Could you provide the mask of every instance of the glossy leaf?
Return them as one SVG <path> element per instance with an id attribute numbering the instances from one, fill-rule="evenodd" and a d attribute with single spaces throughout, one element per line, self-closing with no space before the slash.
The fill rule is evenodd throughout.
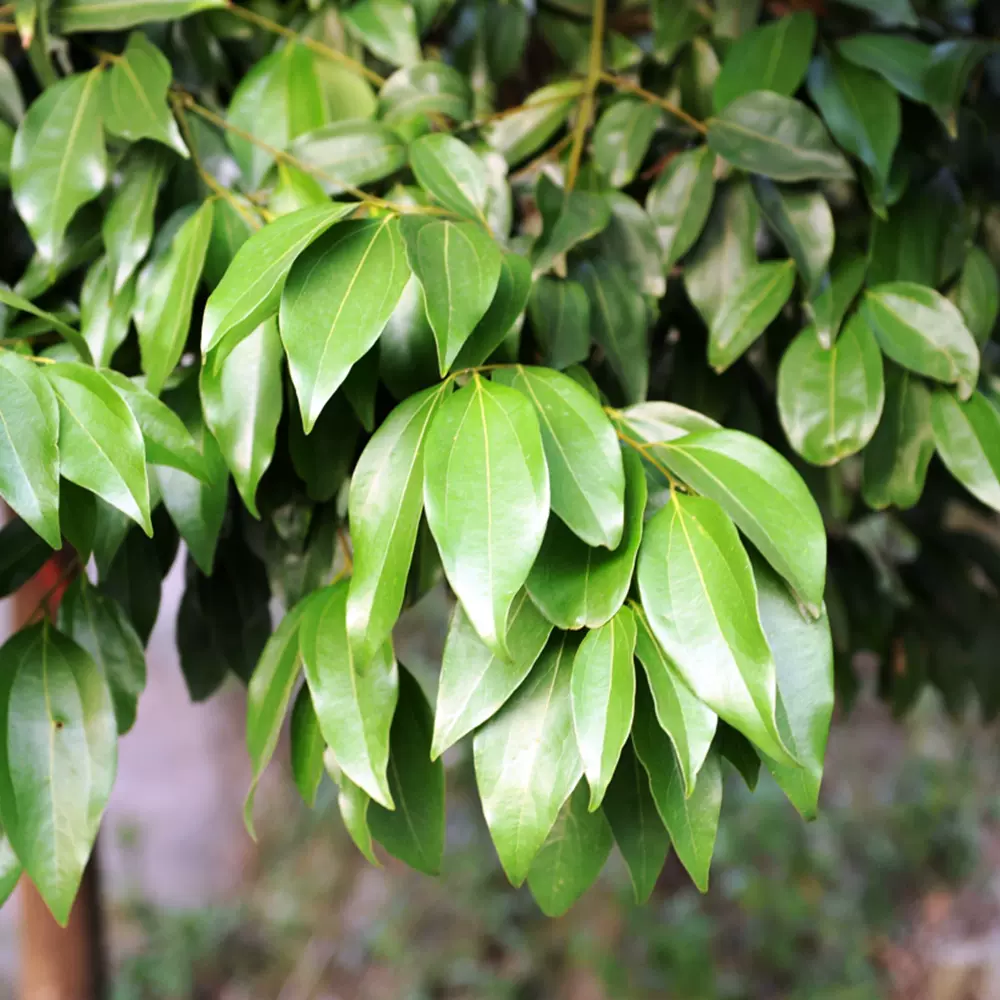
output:
<path id="1" fill-rule="evenodd" d="M 931 416 L 935 444 L 939 455 L 951 474 L 980 501 L 995 510 L 1000 510 L 1000 412 L 978 391 L 963 402 L 951 392 L 939 389 L 932 393 Z"/>
<path id="2" fill-rule="evenodd" d="M 198 11 L 223 7 L 222 0 L 96 0 L 60 0 L 55 13 L 55 27 L 64 34 L 100 31 L 115 31 L 152 21 L 160 21 L 185 17 Z"/>
<path id="3" fill-rule="evenodd" d="M 656 106 L 636 98 L 626 97 L 614 103 L 602 114 L 595 127 L 592 139 L 594 163 L 614 188 L 624 187 L 633 180 L 645 157 L 654 133 L 660 121 L 661 112 Z"/>
<path id="4" fill-rule="evenodd" d="M 472 96 L 466 79 L 453 67 L 439 61 L 424 61 L 398 70 L 388 78 L 379 93 L 380 118 L 386 123 L 393 126 L 422 115 L 441 114 L 459 122 L 464 121 L 469 115 Z"/>
<path id="5" fill-rule="evenodd" d="M 486 170 L 482 160 L 466 145 L 454 137 L 441 133 L 434 133 L 421 137 L 409 146 L 410 165 L 419 184 L 440 203 L 460 215 L 482 220 L 487 196 Z"/>
<path id="6" fill-rule="evenodd" d="M 1000 284 L 995 267 L 986 252 L 979 247 L 972 247 L 967 256 L 957 284 L 952 294 L 953 300 L 961 312 L 968 328 L 980 347 L 989 339 L 995 325 L 1000 306 Z"/>
<path id="7" fill-rule="evenodd" d="M 313 807 L 324 772 L 323 754 L 326 748 L 307 686 L 303 685 L 300 689 L 293 705 L 290 727 L 290 752 L 293 777 L 300 794 L 308 806 Z"/>
<path id="8" fill-rule="evenodd" d="M 113 280 L 108 257 L 101 257 L 89 270 L 81 289 L 80 298 L 81 315 L 80 319 L 81 333 L 96 366 L 103 367 L 110 365 L 114 353 L 128 335 L 135 294 L 135 281 L 128 281 L 117 294 L 112 291 Z"/>
<path id="9" fill-rule="evenodd" d="M 525 100 L 523 110 L 506 116 L 484 128 L 484 135 L 490 146 L 502 153 L 511 165 L 518 163 L 530 156 L 551 139 L 568 117 L 583 89 L 583 82 L 572 80 L 552 84 L 535 91 Z"/>
<path id="10" fill-rule="evenodd" d="M 590 303 L 585 289 L 578 282 L 542 276 L 534 282 L 528 304 L 528 313 L 535 337 L 544 352 L 546 363 L 557 369 L 563 369 L 587 359 L 590 349 Z"/>
<path id="11" fill-rule="evenodd" d="M 305 133 L 292 143 L 292 154 L 311 168 L 327 193 L 337 194 L 353 186 L 360 186 L 384 179 L 404 167 L 407 161 L 406 147 L 396 133 L 380 123 L 359 120 L 330 123 Z"/>
<path id="12" fill-rule="evenodd" d="M 601 232 L 610 223 L 611 213 L 610 202 L 600 194 L 584 191 L 565 191 L 543 175 L 539 180 L 536 190 L 536 201 L 543 219 L 543 232 L 532 248 L 533 268 L 538 273 L 549 269 L 557 259 L 579 244 Z"/>
<path id="13" fill-rule="evenodd" d="M 873 34 L 858 35 L 840 40 L 837 47 L 840 54 L 854 64 L 879 74 L 899 92 L 915 101 L 926 102 L 925 78 L 931 61 L 931 47 L 923 43 L 901 35 Z"/>
<path id="14" fill-rule="evenodd" d="M 655 54 L 658 60 L 665 63 L 671 62 L 683 46 L 693 38 L 697 32 L 705 23 L 705 16 L 693 0 L 655 0 L 651 5 L 653 28 L 653 45 Z"/>
<path id="15" fill-rule="evenodd" d="M 705 226 L 712 204 L 715 187 L 714 176 L 715 158 L 706 145 L 696 149 L 682 152 L 674 157 L 650 189 L 646 199 L 646 209 L 656 228 L 656 233 L 664 252 L 664 265 L 667 270 L 689 250 Z"/>
<path id="16" fill-rule="evenodd" d="M 403 0 L 361 0 L 345 11 L 344 19 L 348 28 L 365 46 L 382 59 L 396 66 L 408 66 L 420 61 L 420 48 L 417 32 L 416 16 L 412 6 Z"/>
<path id="17" fill-rule="evenodd" d="M 820 289 L 806 309 L 815 323 L 817 340 L 825 348 L 829 348 L 838 334 L 844 317 L 864 283 L 867 263 L 862 254 L 851 254 L 840 261 L 833 267 L 828 280 L 822 280 Z"/>

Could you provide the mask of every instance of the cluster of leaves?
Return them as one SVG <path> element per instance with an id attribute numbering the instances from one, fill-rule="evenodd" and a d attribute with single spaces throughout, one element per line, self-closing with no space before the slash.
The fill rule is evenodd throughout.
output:
<path id="1" fill-rule="evenodd" d="M 0 494 L 21 518 L 0 535 L 4 592 L 10 592 L 65 543 L 72 582 L 57 619 L 27 626 L 0 651 L 0 802 L 8 883 L 23 866 L 60 920 L 66 919 L 114 777 L 117 735 L 133 723 L 162 580 L 183 538 L 190 558 L 176 637 L 192 697 L 207 698 L 232 671 L 250 684 L 247 736 L 256 781 L 273 754 L 289 707 L 294 777 L 310 802 L 325 771 L 337 780 L 344 824 L 372 861 L 374 842 L 424 872 L 439 870 L 445 838 L 443 751 L 472 733 L 478 788 L 497 854 L 514 885 L 526 880 L 545 912 L 562 913 L 594 879 L 617 842 L 641 900 L 648 897 L 670 847 L 704 888 L 718 825 L 725 757 L 753 784 L 762 761 L 804 816 L 816 811 L 838 659 L 846 685 L 855 648 L 883 653 L 889 694 L 905 706 L 928 672 L 959 701 L 970 679 L 990 713 L 1000 706 L 992 659 L 1000 562 L 980 512 L 1000 508 L 1000 420 L 989 373 L 999 291 L 990 252 L 996 80 L 988 73 L 987 14 L 851 0 L 819 13 L 727 0 L 606 7 L 604 0 L 556 0 L 536 11 L 517 3 L 368 0 L 304 11 L 219 6 L 214 0 L 31 0 L 13 10 L 23 54 L 0 73 L 0 139 L 11 227 L 0 372 Z M 456 597 L 434 705 L 394 654 L 391 632 L 402 611 L 443 577 Z M 271 635 L 271 596 L 287 609 Z M 954 478 L 928 470 L 935 451 Z"/>

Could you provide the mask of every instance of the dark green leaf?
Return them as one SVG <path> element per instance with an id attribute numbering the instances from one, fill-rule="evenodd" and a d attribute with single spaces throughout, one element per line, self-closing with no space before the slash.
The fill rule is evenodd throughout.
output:
<path id="1" fill-rule="evenodd" d="M 675 155 L 651 188 L 646 199 L 646 209 L 656 228 L 656 232 L 664 253 L 664 267 L 668 271 L 692 246 L 704 227 L 711 208 L 715 187 L 714 177 L 715 157 L 706 145 Z"/>
<path id="2" fill-rule="evenodd" d="M 88 345 L 86 341 L 78 331 L 64 322 L 56 316 L 39 308 L 19 294 L 0 284 L 0 304 L 25 312 L 29 313 L 42 321 L 42 330 L 51 329 L 61 334 L 85 361 L 91 361 Z"/>
<path id="3" fill-rule="evenodd" d="M 995 325 L 1000 305 L 1000 285 L 995 268 L 988 254 L 978 246 L 974 246 L 968 253 L 958 282 L 952 294 L 952 299 L 960 310 L 967 325 L 980 347 L 989 339 Z"/>
<path id="4" fill-rule="evenodd" d="M 307 685 L 302 685 L 293 706 L 290 727 L 290 752 L 293 778 L 304 801 L 311 807 L 315 806 L 316 797 L 324 772 L 323 754 L 326 748 Z"/>
<path id="5" fill-rule="evenodd" d="M 931 417 L 937 452 L 952 475 L 981 502 L 1000 512 L 1000 412 L 978 391 L 962 402 L 951 391 L 939 389 L 932 394 Z"/>
<path id="6" fill-rule="evenodd" d="M 926 100 L 944 124 L 952 138 L 956 138 L 958 130 L 957 119 L 958 108 L 972 72 L 993 48 L 989 43 L 975 39 L 952 39 L 940 42 L 933 47 L 924 79 L 924 84 Z"/>
<path id="7" fill-rule="evenodd" d="M 587 359 L 590 349 L 590 303 L 584 288 L 577 282 L 542 276 L 535 281 L 528 304 L 528 313 L 536 339 L 544 353 L 546 363 L 557 369 L 563 369 Z"/>
<path id="8" fill-rule="evenodd" d="M 656 58 L 661 62 L 670 63 L 684 45 L 688 43 L 706 23 L 706 16 L 693 0 L 653 0 L 651 7 L 653 26 L 653 45 Z"/>
<path id="9" fill-rule="evenodd" d="M 656 106 L 638 98 L 626 97 L 614 103 L 602 114 L 595 127 L 592 139 L 594 164 L 612 186 L 618 188 L 626 186 L 633 180 L 646 155 L 654 133 L 660 121 L 661 113 Z"/>
<path id="10" fill-rule="evenodd" d="M 536 190 L 536 198 L 544 223 L 543 232 L 532 249 L 533 265 L 536 272 L 547 271 L 555 261 L 575 246 L 601 232 L 610 223 L 611 209 L 608 200 L 600 194 L 586 191 L 565 191 L 544 175 L 539 180 Z"/>
<path id="11" fill-rule="evenodd" d="M 821 288 L 807 308 L 814 322 L 818 341 L 825 348 L 829 348 L 838 334 L 844 317 L 864 283 L 867 261 L 862 254 L 850 254 L 834 266 L 828 280 L 821 281 Z"/>
<path id="12" fill-rule="evenodd" d="M 583 81 L 568 80 L 546 86 L 532 93 L 526 100 L 524 109 L 492 123 L 482 131 L 488 143 L 505 156 L 509 164 L 514 165 L 527 158 L 549 141 L 566 120 L 583 90 Z"/>
<path id="13" fill-rule="evenodd" d="M 21 518 L 15 517 L 0 529 L 0 599 L 9 596 L 16 591 L 39 571 L 52 554 L 52 547 L 46 542 Z"/>
<path id="14" fill-rule="evenodd" d="M 293 394 L 290 393 L 293 412 L 289 415 L 288 426 L 289 436 L 288 449 L 295 472 L 304 483 L 308 498 L 317 502 L 325 502 L 334 498 L 350 472 L 355 455 L 360 428 L 342 394 L 336 394 L 322 411 L 310 434 L 305 435 Z"/>
<path id="15" fill-rule="evenodd" d="M 926 103 L 925 79 L 931 60 L 931 47 L 923 43 L 906 37 L 886 34 L 864 34 L 840 40 L 837 47 L 841 55 L 856 65 L 878 73 L 899 92 L 915 101 Z"/>

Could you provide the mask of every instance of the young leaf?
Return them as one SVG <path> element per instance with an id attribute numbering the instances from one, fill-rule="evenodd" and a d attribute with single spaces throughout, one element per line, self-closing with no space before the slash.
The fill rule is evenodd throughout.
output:
<path id="1" fill-rule="evenodd" d="M 367 48 L 380 58 L 396 66 L 409 66 L 420 61 L 421 57 L 416 18 L 413 7 L 403 0 L 361 0 L 344 12 L 344 21 L 349 31 Z"/>
<path id="2" fill-rule="evenodd" d="M 528 314 L 535 337 L 545 356 L 546 365 L 561 370 L 586 360 L 590 351 L 590 303 L 585 290 L 578 282 L 543 276 L 534 282 L 528 302 Z"/>
<path id="3" fill-rule="evenodd" d="M 532 402 L 538 417 L 549 473 L 552 509 L 576 535 L 589 545 L 615 549 L 621 541 L 624 523 L 624 473 L 621 454 L 614 428 L 596 400 L 574 380 L 564 374 L 540 367 L 518 365 L 497 371 L 493 380 L 519 390 Z"/>
<path id="4" fill-rule="evenodd" d="M 72 362 L 59 362 L 45 366 L 44 373 L 59 402 L 59 455 L 61 475 L 97 495 L 138 523 L 148 535 L 152 534 L 145 451 L 141 430 L 129 407 L 106 379 L 92 368 Z"/>
<path id="5" fill-rule="evenodd" d="M 440 114 L 461 123 L 469 117 L 472 95 L 466 78 L 455 68 L 442 62 L 428 60 L 398 70 L 388 78 L 379 93 L 379 119 L 393 127 L 423 115 Z"/>
<path id="6" fill-rule="evenodd" d="M 633 180 L 643 161 L 661 117 L 661 112 L 656 106 L 637 98 L 625 97 L 615 102 L 602 114 L 595 127 L 593 135 L 593 158 L 595 166 L 607 178 L 607 182 L 614 188 L 624 187 Z"/>
<path id="7" fill-rule="evenodd" d="M 635 691 L 635 674 L 634 655 L 636 636 L 635 620 L 630 609 L 623 606 L 609 622 L 587 634 L 575 654 L 571 682 L 571 696 L 576 739 L 590 791 L 590 811 L 597 809 L 601 803 L 632 725 Z"/>
<path id="8" fill-rule="evenodd" d="M 492 651 L 507 659 L 506 631 L 509 609 L 527 577 L 542 541 L 549 510 L 549 479 L 540 431 L 533 407 L 518 391 L 489 382 L 476 373 L 471 382 L 441 404 L 431 425 L 425 446 L 424 503 L 428 522 L 439 549 L 447 578 L 480 636 Z"/>
<path id="9" fill-rule="evenodd" d="M 956 385 L 960 398 L 968 399 L 975 388 L 979 372 L 979 350 L 958 309 L 941 294 L 930 288 L 910 282 L 884 283 L 867 290 L 862 301 L 862 310 L 882 349 L 891 359 L 915 372 L 943 382 Z"/>
<path id="10" fill-rule="evenodd" d="M 932 393 L 931 418 L 937 452 L 952 475 L 981 502 L 1000 512 L 1000 414 L 984 395 L 978 392 L 962 402 L 951 391 L 939 389 Z"/>
<path id="11" fill-rule="evenodd" d="M 487 194 L 486 168 L 482 160 L 466 144 L 451 136 L 441 133 L 431 133 L 415 141 L 409 148 L 410 165 L 419 184 L 440 203 L 458 214 L 483 221 Z"/>
<path id="12" fill-rule="evenodd" d="M 386 641 L 368 664 L 357 663 L 348 641 L 346 625 L 347 582 L 343 581 L 315 594 L 302 620 L 301 650 L 310 691 L 323 736 L 343 772 L 378 802 L 391 809 L 394 805 L 386 772 L 389 755 L 390 729 L 398 693 L 398 673 L 390 642 Z"/>
<path id="13" fill-rule="evenodd" d="M 305 133 L 292 143 L 292 154 L 311 168 L 327 194 L 337 194 L 351 187 L 363 186 L 383 179 L 405 167 L 407 162 L 406 146 L 398 134 L 381 123 L 359 120 L 349 120 L 328 124 Z"/>
<path id="14" fill-rule="evenodd" d="M 482 228 L 474 223 L 407 215 L 401 224 L 409 265 L 422 287 L 427 317 L 434 332 L 441 376 L 445 375 L 473 330 L 489 309 L 500 278 L 502 255 L 494 242 Z"/>
<path id="15" fill-rule="evenodd" d="M 646 199 L 645 207 L 656 228 L 656 233 L 664 253 L 664 267 L 667 272 L 692 246 L 704 227 L 711 208 L 715 187 L 714 175 L 715 157 L 706 145 L 675 155 L 650 189 Z"/>
<path id="16" fill-rule="evenodd" d="M 198 210 L 185 221 L 163 253 L 151 261 L 139 274 L 135 320 L 138 331 L 142 367 L 147 376 L 147 389 L 157 396 L 181 357 L 189 330 L 193 305 L 212 229 L 213 203 L 206 200 Z"/>
<path id="17" fill-rule="evenodd" d="M 582 776 L 584 767 L 577 751 L 573 729 L 570 684 L 575 643 L 564 633 L 554 635 L 528 677 L 502 709 L 478 730 L 474 742 L 476 779 L 488 828 L 507 877 L 516 887 L 524 882 L 533 861 L 557 819 L 560 809 Z"/>
<path id="18" fill-rule="evenodd" d="M 530 890 L 543 913 L 551 918 L 563 915 L 595 881 L 609 856 L 614 842 L 611 828 L 603 812 L 588 810 L 586 786 L 581 782 L 566 801 L 546 839 L 533 861 L 527 877 Z"/>
<path id="19" fill-rule="evenodd" d="M 445 837 L 445 774 L 441 760 L 432 761 L 429 754 L 433 724 L 432 710 L 417 681 L 407 669 L 399 668 L 399 697 L 391 727 L 389 758 L 389 786 L 396 809 L 390 812 L 376 801 L 369 807 L 368 820 L 372 835 L 391 854 L 418 871 L 433 875 L 440 873 Z"/>
<path id="20" fill-rule="evenodd" d="M 634 451 L 628 450 L 623 457 L 625 474 L 625 519 L 622 539 L 616 549 L 592 548 L 583 542 L 558 520 L 550 519 L 541 548 L 528 576 L 527 589 L 533 601 L 551 622 L 564 629 L 597 628 L 609 621 L 623 604 L 630 585 L 640 541 L 647 496 L 647 488 L 641 460 Z"/>
<path id="21" fill-rule="evenodd" d="M 229 353 L 221 364 L 217 366 L 212 352 L 207 356 L 200 375 L 200 393 L 205 420 L 217 443 L 247 508 L 254 516 L 259 517 L 255 498 L 259 481 L 271 463 L 282 409 L 282 348 L 275 318 L 265 321 Z"/>
<path id="22" fill-rule="evenodd" d="M 671 501 L 647 523 L 638 559 L 637 579 L 643 605 L 651 631 L 697 697 L 776 760 L 794 764 L 779 732 L 776 715 L 776 668 L 759 621 L 756 590 L 749 561 L 732 522 L 718 503 L 702 497 L 684 497 L 675 493 Z M 684 786 L 679 770 L 677 782 Z"/>
<path id="23" fill-rule="evenodd" d="M 117 734 L 110 693 L 101 671 L 86 651 L 44 621 L 19 632 L 0 649 L 0 731 L 6 735 L 0 743 L 0 809 L 4 818 L 4 830 L 15 853 L 58 923 L 65 927 L 115 778 L 117 759 Z"/>
<path id="24" fill-rule="evenodd" d="M 310 807 L 314 807 L 319 786 L 325 770 L 323 758 L 326 745 L 322 735 L 307 685 L 302 685 L 293 705 L 290 726 L 290 753 L 293 777 L 302 798 Z"/>
<path id="25" fill-rule="evenodd" d="M 311 430 L 323 408 L 354 365 L 376 342 L 398 301 L 409 276 L 399 225 L 393 217 L 345 223 L 315 241 L 294 261 L 281 295 L 280 330 L 307 435 Z"/>
<path id="26" fill-rule="evenodd" d="M 778 372 L 778 410 L 782 425 L 793 447 L 809 462 L 819 465 L 832 465 L 862 449 L 872 438 L 880 421 L 885 397 L 882 356 L 871 330 L 861 315 L 855 312 L 831 348 L 824 351 L 811 327 L 802 331 L 785 351 Z"/>
<path id="27" fill-rule="evenodd" d="M 61 548 L 59 508 L 60 455 L 58 450 L 59 428 L 58 404 L 48 383 L 35 364 L 10 351 L 2 351 L 0 355 L 0 495 L 21 518 L 52 548 Z"/>
<path id="28" fill-rule="evenodd" d="M 431 757 L 435 759 L 465 735 L 494 715 L 525 679 L 541 653 L 552 631 L 552 625 L 537 610 L 525 591 L 521 591 L 511 607 L 507 635 L 510 660 L 501 659 L 482 642 L 460 604 L 455 606 L 445 644 L 438 689 Z"/>
<path id="29" fill-rule="evenodd" d="M 354 562 L 346 609 L 347 630 L 354 655 L 362 666 L 371 660 L 387 639 L 402 607 L 406 583 L 423 506 L 424 446 L 432 420 L 451 387 L 446 382 L 410 397 L 393 411 L 368 442 L 356 465 L 350 482 L 349 517 Z"/>
<path id="30" fill-rule="evenodd" d="M 957 285 L 951 297 L 960 310 L 970 331 L 980 347 L 988 341 L 995 325 L 1000 307 L 1000 284 L 997 273 L 989 256 L 982 248 L 976 246 L 971 248 L 966 259 Z"/>
<path id="31" fill-rule="evenodd" d="M 811 179 L 848 180 L 853 177 L 849 164 L 833 143 L 819 118 L 801 102 L 769 91 L 759 90 L 747 94 L 735 100 L 707 122 L 707 141 L 712 150 L 738 168 L 782 181 L 795 182 Z"/>
<path id="32" fill-rule="evenodd" d="M 106 367 L 111 364 L 112 356 L 128 335 L 135 296 L 136 285 L 134 281 L 127 281 L 118 293 L 113 292 L 111 266 L 107 257 L 101 257 L 89 270 L 81 288 L 80 299 L 80 334 L 87 345 L 91 357 L 96 367 Z"/>
<path id="33" fill-rule="evenodd" d="M 30 107 L 19 127 L 11 150 L 10 175 L 13 200 L 32 237 L 39 257 L 50 264 L 54 263 L 68 225 L 78 208 L 98 195 L 107 182 L 107 162 L 99 106 L 100 68 L 70 76 L 47 88 Z"/>

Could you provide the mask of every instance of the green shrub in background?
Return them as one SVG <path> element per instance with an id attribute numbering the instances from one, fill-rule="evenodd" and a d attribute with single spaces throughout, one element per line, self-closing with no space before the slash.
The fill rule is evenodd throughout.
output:
<path id="1" fill-rule="evenodd" d="M 1000 412 L 991 397 L 997 305 L 995 76 L 987 5 L 831 2 L 817 14 L 783 4 L 553 0 L 545 4 L 384 0 L 238 7 L 211 0 L 28 0 L 5 9 L 14 46 L 0 76 L 7 240 L 0 384 L 0 494 L 20 517 L 2 535 L 3 584 L 8 592 L 66 543 L 61 611 L 19 631 L 0 652 L 0 795 L 7 884 L 24 868 L 59 919 L 65 921 L 115 776 L 117 736 L 133 723 L 162 581 L 183 538 L 190 556 L 176 639 L 192 697 L 209 697 L 232 671 L 249 683 L 247 741 L 257 783 L 290 712 L 294 777 L 308 802 L 329 769 L 350 836 L 370 859 L 375 843 L 425 873 L 440 869 L 445 830 L 444 750 L 471 735 L 478 792 L 500 863 L 514 885 L 526 881 L 545 913 L 563 913 L 596 877 L 617 842 L 640 900 L 648 898 L 671 844 L 697 886 L 705 888 L 721 810 L 723 756 L 752 783 L 762 762 L 803 816 L 815 814 L 834 693 L 834 660 L 849 694 L 851 653 L 866 648 L 882 656 L 886 693 L 902 711 L 929 677 L 956 708 L 972 688 L 990 716 L 1000 707 L 995 656 L 1000 559 L 983 512 L 1000 507 Z M 443 576 L 456 598 L 433 707 L 392 648 L 393 623 Z M 270 598 L 287 611 L 271 634 Z M 79 570 L 93 557 L 97 583 Z"/>

